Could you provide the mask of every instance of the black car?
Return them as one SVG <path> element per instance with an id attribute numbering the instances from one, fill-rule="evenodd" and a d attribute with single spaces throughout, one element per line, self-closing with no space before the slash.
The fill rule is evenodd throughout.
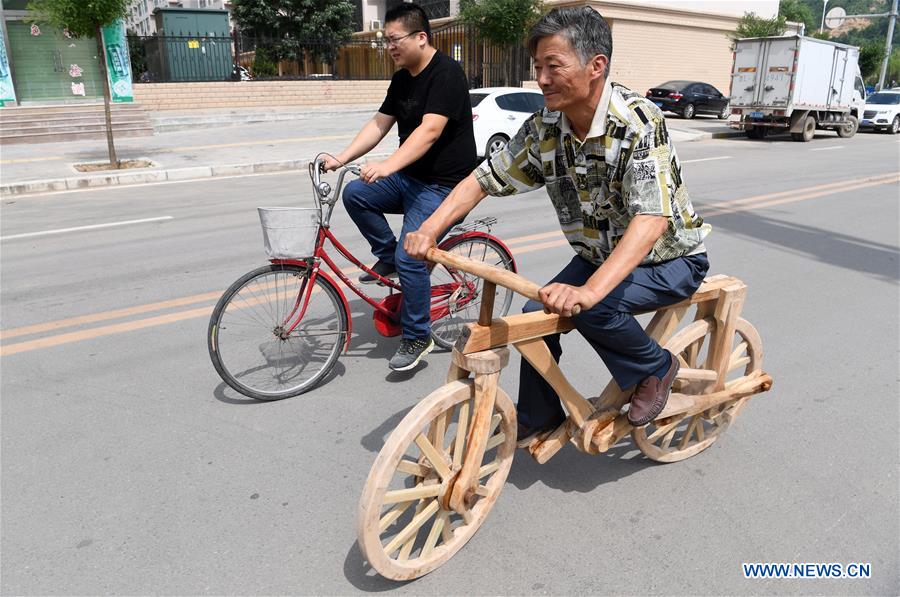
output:
<path id="1" fill-rule="evenodd" d="M 703 82 L 675 80 L 664 83 L 647 91 L 646 96 L 664 111 L 674 112 L 687 119 L 693 118 L 695 114 L 714 114 L 720 119 L 725 119 L 729 116 L 728 99 L 713 86 Z"/>

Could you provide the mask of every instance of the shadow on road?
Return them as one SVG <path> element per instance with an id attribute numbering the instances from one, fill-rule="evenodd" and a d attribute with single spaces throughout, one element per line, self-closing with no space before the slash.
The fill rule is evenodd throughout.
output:
<path id="1" fill-rule="evenodd" d="M 359 590 L 369 592 L 382 592 L 397 589 L 414 581 L 394 581 L 383 578 L 364 560 L 358 542 L 354 542 L 348 552 L 344 562 L 344 573 L 347 580 Z"/>
<path id="2" fill-rule="evenodd" d="M 869 273 L 885 281 L 896 282 L 900 277 L 900 252 L 897 247 L 874 242 L 864 238 L 797 223 L 784 221 L 749 211 L 722 215 L 711 218 L 712 226 L 725 229 L 736 235 L 768 242 L 820 262 L 858 272 Z"/>

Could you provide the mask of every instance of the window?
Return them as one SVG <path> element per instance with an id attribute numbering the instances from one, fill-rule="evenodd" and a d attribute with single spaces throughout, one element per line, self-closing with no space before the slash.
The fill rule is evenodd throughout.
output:
<path id="1" fill-rule="evenodd" d="M 542 94 L 525 94 L 525 95 L 530 106 L 530 112 L 536 112 L 543 109 L 545 106 L 545 102 L 544 98 Z"/>
<path id="2" fill-rule="evenodd" d="M 859 92 L 861 97 L 864 98 L 866 97 L 866 94 L 864 86 L 860 78 L 857 77 L 854 82 L 854 86 L 857 92 Z"/>
<path id="3" fill-rule="evenodd" d="M 900 105 L 900 93 L 888 93 L 880 92 L 872 95 L 866 100 L 866 104 L 881 105 Z"/>
<path id="4" fill-rule="evenodd" d="M 479 105 L 483 99 L 487 97 L 487 94 L 479 93 L 470 93 L 470 97 L 471 105 L 473 108 Z"/>
<path id="5" fill-rule="evenodd" d="M 531 104 L 528 96 L 532 94 L 520 93 L 510 93 L 497 96 L 495 100 L 497 104 L 501 109 L 515 112 L 530 113 L 535 112 L 531 108 Z"/>

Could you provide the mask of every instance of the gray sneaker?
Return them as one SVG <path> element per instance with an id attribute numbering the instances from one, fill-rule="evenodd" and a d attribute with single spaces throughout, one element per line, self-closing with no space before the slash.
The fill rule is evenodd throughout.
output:
<path id="1" fill-rule="evenodd" d="M 410 370 L 416 366 L 425 355 L 432 351 L 434 347 L 434 341 L 430 336 L 426 338 L 412 339 L 401 339 L 400 345 L 397 351 L 388 363 L 391 370 L 398 371 L 405 371 Z"/>

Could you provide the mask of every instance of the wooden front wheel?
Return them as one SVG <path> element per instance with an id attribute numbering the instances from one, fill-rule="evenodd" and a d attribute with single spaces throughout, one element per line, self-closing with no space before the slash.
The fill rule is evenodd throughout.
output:
<path id="1" fill-rule="evenodd" d="M 451 382 L 435 391 L 415 406 L 392 433 L 379 454 L 371 470 L 360 501 L 358 517 L 358 539 L 363 556 L 382 576 L 395 580 L 407 580 L 419 577 L 437 568 L 455 554 L 477 531 L 499 495 L 511 467 L 516 441 L 516 418 L 514 405 L 508 396 L 498 387 L 487 446 L 478 475 L 478 488 L 473 506 L 462 515 L 446 507 L 450 491 L 468 450 L 468 434 L 475 406 L 475 387 L 472 379 Z"/>
<path id="2" fill-rule="evenodd" d="M 666 463 L 680 461 L 699 453 L 712 445 L 738 415 L 749 397 L 745 397 L 726 402 L 694 416 L 678 415 L 654 421 L 647 425 L 633 430 L 632 438 L 644 455 L 653 460 Z M 712 319 L 703 319 L 692 323 L 673 336 L 665 347 L 679 358 L 683 369 L 706 371 L 710 333 L 715 327 Z M 726 384 L 762 367 L 762 344 L 758 331 L 747 321 L 739 317 L 736 323 L 735 334 L 731 347 Z M 690 394 L 702 394 L 709 390 L 714 381 L 701 379 L 686 380 L 679 376 L 672 391 Z"/>

